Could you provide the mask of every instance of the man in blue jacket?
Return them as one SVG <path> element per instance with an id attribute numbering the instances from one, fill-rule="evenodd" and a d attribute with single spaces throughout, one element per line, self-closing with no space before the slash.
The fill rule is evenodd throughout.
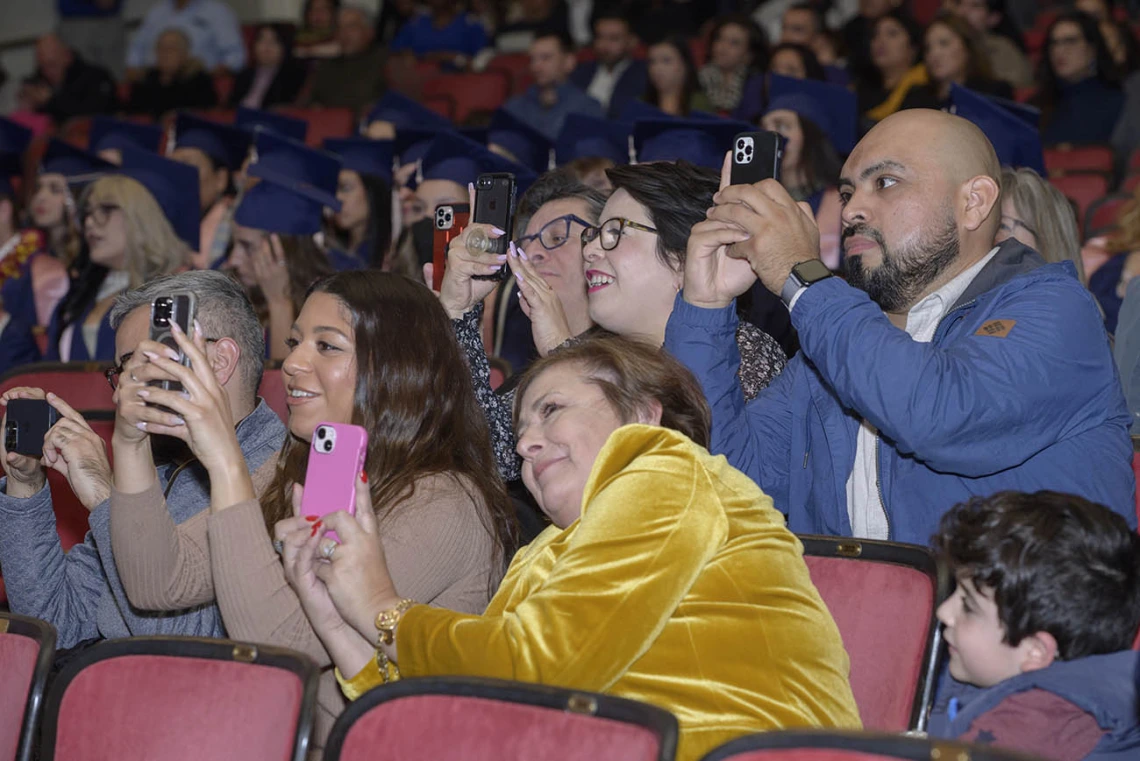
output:
<path id="1" fill-rule="evenodd" d="M 847 283 L 831 275 L 819 260 L 819 233 L 811 214 L 774 181 L 722 188 L 708 219 L 692 228 L 684 284 L 668 326 L 665 347 L 696 373 L 714 411 L 711 449 L 754 478 L 787 515 L 792 531 L 928 543 L 942 513 L 955 503 L 1005 490 L 1032 492 L 1045 489 L 1076 494 L 1118 510 L 1136 527 L 1128 413 L 1099 311 L 1069 263 L 1046 264 L 1037 253 L 1012 240 L 993 246 L 1000 210 L 1000 166 L 988 139 L 966 120 L 934 110 L 909 110 L 882 121 L 858 145 L 844 166 L 840 182 Z M 737 378 L 736 319 L 732 301 L 757 279 L 788 304 L 802 349 L 770 387 L 746 407 Z"/>

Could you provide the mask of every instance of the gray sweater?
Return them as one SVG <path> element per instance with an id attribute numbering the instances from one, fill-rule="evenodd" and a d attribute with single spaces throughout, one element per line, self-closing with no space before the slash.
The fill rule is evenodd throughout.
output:
<path id="1" fill-rule="evenodd" d="M 89 639 L 166 634 L 211 637 L 226 636 L 216 603 L 173 612 L 145 612 L 131 606 L 122 586 L 112 555 L 109 500 L 98 505 L 89 515 L 90 529 L 83 541 L 64 553 L 57 533 L 49 486 L 27 499 L 10 498 L 6 493 L 6 479 L 0 479 L 0 565 L 12 612 L 45 619 L 58 629 L 58 645 L 62 650 Z M 235 432 L 251 473 L 282 447 L 286 430 L 277 415 L 261 400 L 255 410 L 238 424 Z M 196 463 L 179 472 L 166 502 L 174 522 L 180 524 L 210 506 L 209 481 L 206 470 Z M 165 466 L 158 469 L 159 485 L 165 489 L 175 467 Z"/>

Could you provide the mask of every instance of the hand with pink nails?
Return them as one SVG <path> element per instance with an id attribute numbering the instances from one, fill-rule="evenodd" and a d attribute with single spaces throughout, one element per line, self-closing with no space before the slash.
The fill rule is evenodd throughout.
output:
<path id="1" fill-rule="evenodd" d="M 573 337 L 562 303 L 558 295 L 541 276 L 527 258 L 526 253 L 512 242 L 509 247 L 509 261 L 520 292 L 520 305 L 532 324 L 532 333 L 536 348 L 541 356 L 545 356 L 551 351 Z"/>

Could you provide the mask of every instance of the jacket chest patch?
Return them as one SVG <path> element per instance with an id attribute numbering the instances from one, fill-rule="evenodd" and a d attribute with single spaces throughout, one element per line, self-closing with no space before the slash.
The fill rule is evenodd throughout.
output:
<path id="1" fill-rule="evenodd" d="M 974 334 L 978 336 L 986 336 L 1000 338 L 1006 338 L 1016 324 L 1016 320 L 991 320 L 982 324 L 979 329 Z"/>

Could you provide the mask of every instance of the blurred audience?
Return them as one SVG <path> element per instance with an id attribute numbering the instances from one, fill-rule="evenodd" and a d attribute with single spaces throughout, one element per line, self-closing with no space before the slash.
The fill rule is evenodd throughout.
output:
<path id="1" fill-rule="evenodd" d="M 709 112 L 713 110 L 712 104 L 702 90 L 687 40 L 677 35 L 651 44 L 648 49 L 648 75 L 643 100 L 668 114 L 676 116 L 688 116 L 693 110 Z"/>
<path id="2" fill-rule="evenodd" d="M 871 28 L 870 55 L 871 66 L 856 80 L 856 92 L 859 97 L 860 111 L 870 120 L 879 121 L 898 111 L 911 87 L 926 85 L 929 81 L 925 66 L 920 62 L 923 46 L 923 29 L 910 16 L 897 10 L 891 10 L 876 20 Z"/>
<path id="3" fill-rule="evenodd" d="M 1014 238 L 1038 252 L 1048 262 L 1072 261 L 1081 283 L 1088 284 L 1082 260 L 1077 220 L 1071 203 L 1060 191 L 1034 171 L 1026 168 L 1016 169 L 1005 167 L 1002 174 L 1001 222 L 995 240 L 996 245 L 1009 238 Z"/>
<path id="4" fill-rule="evenodd" d="M 35 48 L 36 71 L 24 88 L 25 106 L 48 116 L 59 126 L 73 117 L 112 112 L 116 104 L 115 84 L 108 70 L 84 61 L 53 32 L 38 39 Z"/>
<path id="5" fill-rule="evenodd" d="M 797 43 L 782 42 L 772 49 L 768 71 L 773 74 L 800 79 L 826 80 L 826 75 L 824 69 L 811 49 L 805 45 Z"/>
<path id="6" fill-rule="evenodd" d="M 768 47 L 762 32 L 749 17 L 739 14 L 718 17 L 709 34 L 709 58 L 698 74 L 700 84 L 715 110 L 732 113 L 737 109 L 749 79 L 766 70 L 768 63 Z"/>
<path id="7" fill-rule="evenodd" d="M 336 24 L 337 15 L 341 5 L 340 0 L 306 0 L 302 12 L 300 25 L 297 29 L 294 39 L 294 55 L 301 59 L 330 58 L 338 57 L 342 52 L 340 42 L 337 35 Z"/>
<path id="8" fill-rule="evenodd" d="M 614 11 L 596 13 L 593 22 L 594 35 L 592 45 L 594 60 L 581 62 L 573 71 L 569 81 L 600 103 L 606 114 L 612 118 L 617 116 L 628 102 L 642 96 L 647 86 L 647 62 L 633 58 L 638 41 L 632 31 L 629 19 L 622 13 Z"/>
<path id="9" fill-rule="evenodd" d="M 385 70 L 385 51 L 374 44 L 374 26 L 369 12 L 359 7 L 346 5 L 337 12 L 337 38 L 342 52 L 339 57 L 318 60 L 305 92 L 301 97 L 302 102 L 310 105 L 347 108 L 360 112 L 380 98 L 387 89 Z"/>
<path id="10" fill-rule="evenodd" d="M 556 29 L 569 31 L 566 0 L 516 0 L 504 4 L 501 17 L 494 20 L 494 24 L 486 27 L 494 32 L 493 46 L 497 53 L 518 53 L 527 51 L 537 32 L 544 29 Z"/>
<path id="11" fill-rule="evenodd" d="M 376 40 L 379 45 L 388 46 L 407 22 L 415 15 L 417 8 L 416 0 L 388 0 L 382 3 L 381 11 L 376 24 Z"/>
<path id="12" fill-rule="evenodd" d="M 1128 22 L 1119 20 L 1117 13 L 1118 3 L 1114 0 L 1076 0 L 1074 8 L 1095 18 L 1110 55 L 1121 75 L 1127 75 L 1137 70 L 1140 65 L 1140 43 Z M 1137 18 L 1133 15 L 1132 22 Z"/>
<path id="13" fill-rule="evenodd" d="M 159 34 L 156 43 L 155 65 L 147 70 L 132 86 L 126 110 L 132 113 L 149 115 L 157 119 L 169 112 L 179 109 L 204 109 L 217 105 L 217 97 L 212 78 L 199 59 L 192 57 L 189 36 L 179 28 L 173 27 Z"/>
<path id="14" fill-rule="evenodd" d="M 148 11 L 130 43 L 126 56 L 128 78 L 136 80 L 157 65 L 159 37 L 172 28 L 181 30 L 188 42 L 188 55 L 196 58 L 209 73 L 240 71 L 246 65 L 246 49 L 236 14 L 223 0 L 158 0 Z"/>
<path id="15" fill-rule="evenodd" d="M 1060 15 L 1048 28 L 1046 47 L 1040 70 L 1038 92 L 1035 103 L 1041 108 L 1041 135 L 1043 144 L 1107 142 L 1123 110 L 1124 98 L 1117 70 L 1095 19 L 1084 13 L 1075 11 Z"/>
<path id="16" fill-rule="evenodd" d="M 602 106 L 569 80 L 576 63 L 572 40 L 566 32 L 553 30 L 539 32 L 532 43 L 530 50 L 530 70 L 534 83 L 523 93 L 508 100 L 502 107 L 553 141 L 557 139 L 567 113 L 603 116 Z"/>
<path id="17" fill-rule="evenodd" d="M 115 79 L 121 79 L 125 73 L 125 62 L 123 52 L 126 48 L 126 24 L 122 13 L 125 0 L 56 0 L 56 10 L 60 21 L 56 30 L 61 39 L 78 54 L 91 63 L 109 71 Z"/>
<path id="18" fill-rule="evenodd" d="M 1133 195 L 1132 201 L 1123 208 L 1117 219 L 1114 232 L 1107 237 L 1103 248 L 1112 257 L 1089 276 L 1089 287 L 1101 305 L 1109 332 L 1115 332 L 1119 311 L 1129 285 L 1140 272 L 1140 188 Z"/>
<path id="19" fill-rule="evenodd" d="M 263 24 L 256 30 L 251 49 L 251 63 L 236 76 L 228 105 L 232 108 L 241 105 L 250 108 L 266 109 L 279 105 L 293 105 L 306 81 L 307 71 L 304 63 L 294 57 L 291 26 L 283 24 Z"/>
<path id="20" fill-rule="evenodd" d="M 407 53 L 415 56 L 417 60 L 441 62 L 460 70 L 468 68 L 472 58 L 491 44 L 486 29 L 478 19 L 466 12 L 464 3 L 456 0 L 427 0 L 423 8 L 407 21 L 392 40 L 389 47 L 392 53 Z"/>
<path id="21" fill-rule="evenodd" d="M 881 73 L 882 65 L 876 62 L 872 50 L 877 36 L 876 29 L 881 18 L 892 12 L 898 12 L 903 4 L 901 0 L 858 0 L 857 14 L 844 26 L 841 31 L 847 55 L 848 68 L 856 81 L 874 79 L 877 73 Z M 914 35 L 914 49 L 919 50 L 921 33 Z"/>
<path id="22" fill-rule="evenodd" d="M 957 16 L 947 15 L 932 22 L 925 30 L 924 63 L 929 83 L 911 87 L 902 103 L 901 108 L 947 108 L 950 103 L 950 89 L 954 83 L 981 93 L 1011 99 L 1014 93 L 1008 82 L 994 78 L 993 70 L 980 36 L 963 20 Z"/>
<path id="23" fill-rule="evenodd" d="M 1009 83 L 1014 88 L 1031 87 L 1034 83 L 1033 66 L 1025 52 L 1017 29 L 1006 12 L 1006 0 L 956 0 L 953 11 L 964 20 L 980 35 L 991 64 L 994 76 Z"/>

